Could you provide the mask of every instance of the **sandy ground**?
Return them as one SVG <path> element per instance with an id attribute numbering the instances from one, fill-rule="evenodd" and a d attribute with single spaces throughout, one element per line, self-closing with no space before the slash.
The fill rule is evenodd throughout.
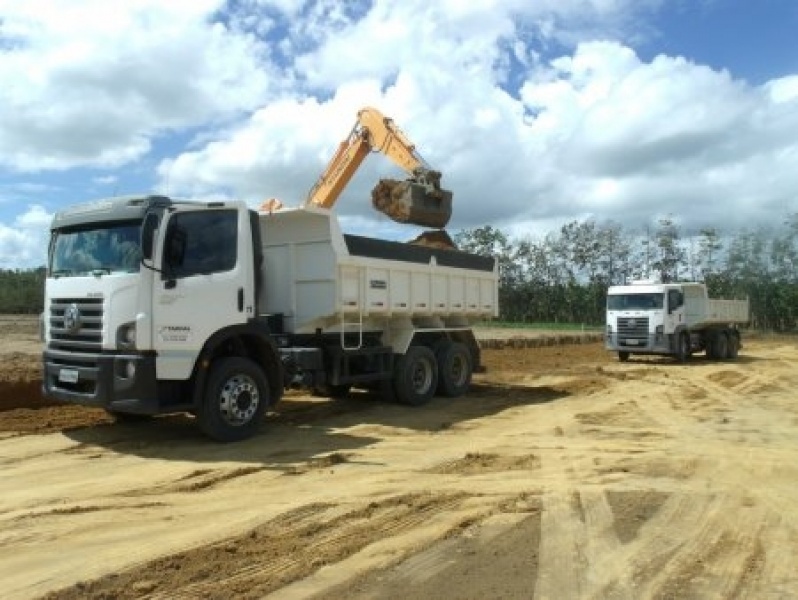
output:
<path id="1" fill-rule="evenodd" d="M 68 406 L 45 406 L 38 394 L 38 344 L 30 322 L 0 318 L 0 578 L 3 598 L 462 598 L 753 598 L 798 598 L 798 343 L 795 338 L 758 338 L 746 343 L 737 362 L 717 363 L 697 357 L 684 366 L 659 357 L 619 363 L 597 343 L 531 346 L 522 339 L 484 344 L 487 372 L 476 376 L 472 394 L 456 400 L 440 399 L 416 409 L 388 404 L 362 392 L 342 401 L 327 401 L 292 393 L 266 420 L 258 436 L 241 444 L 219 445 L 202 438 L 187 415 L 131 424 L 114 424 L 100 411 Z"/>

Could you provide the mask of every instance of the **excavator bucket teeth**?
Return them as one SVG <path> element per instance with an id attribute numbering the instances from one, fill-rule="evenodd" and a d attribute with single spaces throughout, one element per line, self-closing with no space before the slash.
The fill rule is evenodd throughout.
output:
<path id="1" fill-rule="evenodd" d="M 451 217 L 452 209 L 452 191 L 440 189 L 433 189 L 410 180 L 399 181 L 388 179 L 382 179 L 372 191 L 372 203 L 375 208 L 397 222 L 411 224 L 433 228 L 444 228 Z"/>

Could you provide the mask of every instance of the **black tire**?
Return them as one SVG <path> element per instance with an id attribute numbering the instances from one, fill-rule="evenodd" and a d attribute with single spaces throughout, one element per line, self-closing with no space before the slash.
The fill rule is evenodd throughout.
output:
<path id="1" fill-rule="evenodd" d="M 338 399 L 344 398 L 348 396 L 351 390 L 351 384 L 324 384 L 313 387 L 313 394 L 314 396 Z"/>
<path id="2" fill-rule="evenodd" d="M 679 363 L 683 363 L 687 362 L 690 357 L 690 340 L 688 332 L 681 332 L 677 340 L 677 352 L 676 357 Z"/>
<path id="3" fill-rule="evenodd" d="M 740 339 L 736 332 L 729 333 L 729 344 L 728 349 L 727 356 L 730 360 L 734 360 L 738 358 L 740 346 Z"/>
<path id="4" fill-rule="evenodd" d="M 715 348 L 713 353 L 715 359 L 720 360 L 724 360 L 728 358 L 729 340 L 728 335 L 724 332 L 719 332 L 714 339 L 714 344 Z"/>
<path id="5" fill-rule="evenodd" d="M 716 333 L 709 333 L 706 337 L 705 345 L 706 347 L 705 349 L 706 357 L 711 360 L 715 360 L 717 357 L 716 352 L 717 348 L 716 339 Z"/>
<path id="6" fill-rule="evenodd" d="M 629 360 L 630 356 L 630 352 L 626 351 L 619 351 L 618 354 L 618 358 L 620 362 L 626 362 Z"/>
<path id="7" fill-rule="evenodd" d="M 426 404 L 433 397 L 437 387 L 438 379 L 438 372 L 436 358 L 431 349 L 425 346 L 410 346 L 405 354 L 398 356 L 394 362 L 393 389 L 396 400 L 400 403 L 415 406 Z"/>
<path id="8" fill-rule="evenodd" d="M 463 343 L 447 341 L 437 349 L 436 354 L 438 376 L 437 393 L 447 397 L 457 397 L 467 393 L 472 379 L 473 367 L 471 353 Z"/>
<path id="9" fill-rule="evenodd" d="M 212 366 L 204 392 L 202 405 L 196 413 L 200 427 L 204 433 L 215 440 L 222 442 L 231 442 L 243 440 L 254 435 L 261 423 L 265 411 L 270 402 L 270 392 L 266 376 L 256 363 L 246 358 L 234 357 L 217 359 Z"/>

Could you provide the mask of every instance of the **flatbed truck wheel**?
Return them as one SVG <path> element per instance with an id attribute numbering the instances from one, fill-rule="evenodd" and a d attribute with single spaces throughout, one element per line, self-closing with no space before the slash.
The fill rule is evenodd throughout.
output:
<path id="1" fill-rule="evenodd" d="M 619 351 L 618 354 L 618 358 L 620 362 L 626 362 L 629 360 L 630 356 L 630 352 L 626 351 Z"/>
<path id="2" fill-rule="evenodd" d="M 252 436 L 260 425 L 266 408 L 270 402 L 270 393 L 268 383 L 265 375 L 258 365 L 249 359 L 240 357 L 229 357 L 219 359 L 213 363 L 207 382 L 202 404 L 196 412 L 200 427 L 205 434 L 219 442 L 228 442 L 239 441 Z"/>

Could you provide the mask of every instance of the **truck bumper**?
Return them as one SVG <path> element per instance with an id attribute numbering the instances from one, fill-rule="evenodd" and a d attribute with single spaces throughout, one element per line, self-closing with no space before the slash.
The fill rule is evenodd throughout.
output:
<path id="1" fill-rule="evenodd" d="M 45 350 L 43 356 L 43 396 L 60 401 L 103 408 L 111 411 L 142 414 L 155 414 L 160 412 L 157 392 L 155 362 L 155 355 L 130 353 L 122 354 L 79 354 Z"/>
<path id="2" fill-rule="evenodd" d="M 669 354 L 673 353 L 668 336 L 662 335 L 650 334 L 645 337 L 624 337 L 614 333 L 606 336 L 605 341 L 605 346 L 607 350 L 619 352 L 628 352 L 634 354 Z"/>

